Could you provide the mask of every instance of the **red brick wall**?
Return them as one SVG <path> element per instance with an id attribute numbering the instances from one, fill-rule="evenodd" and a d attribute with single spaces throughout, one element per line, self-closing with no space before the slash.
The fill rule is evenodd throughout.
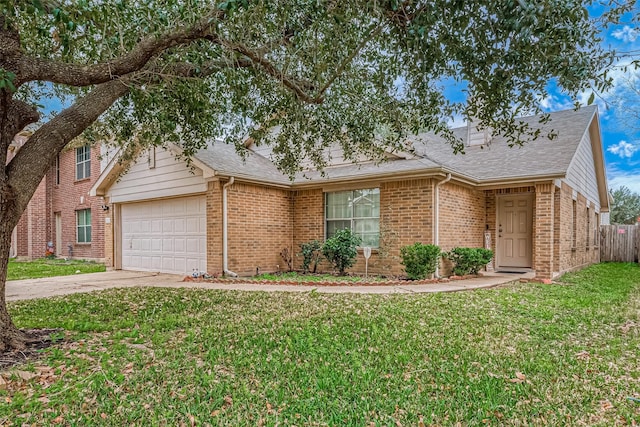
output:
<path id="1" fill-rule="evenodd" d="M 465 247 L 478 248 L 484 246 L 484 232 L 487 221 L 486 198 L 484 192 L 453 184 L 447 183 L 439 187 L 439 245 L 444 252 L 457 247 Z"/>
<path id="2" fill-rule="evenodd" d="M 577 192 L 576 203 L 575 246 L 572 238 L 574 229 L 573 212 L 574 191 L 569 185 L 563 182 L 560 188 L 556 189 L 560 206 L 558 214 L 560 218 L 559 230 L 560 228 L 558 263 L 554 272 L 561 273 L 583 267 L 600 261 L 599 242 L 593 242 L 596 227 L 595 210 L 592 203 L 589 211 L 590 218 L 589 225 L 589 230 L 587 230 L 587 199 L 581 194 Z M 589 244 L 587 247 L 587 236 L 589 236 Z"/>
<path id="3" fill-rule="evenodd" d="M 484 192 L 475 190 L 451 183 L 446 183 L 439 187 L 439 246 L 442 251 L 448 251 L 456 247 L 463 247 L 478 248 L 484 246 L 484 232 L 487 221 L 486 197 Z M 450 262 L 444 259 L 439 270 L 439 275 L 450 275 L 453 266 Z"/>
<path id="4" fill-rule="evenodd" d="M 208 189 L 206 197 L 207 211 L 206 210 L 207 232 L 207 269 L 210 274 L 221 274 L 223 269 L 222 238 L 223 229 L 222 206 L 222 184 L 218 181 L 208 182 Z"/>
<path id="5" fill-rule="evenodd" d="M 555 188 L 554 183 L 536 184 L 534 219 L 533 241 L 534 249 L 533 265 L 536 272 L 536 277 L 543 279 L 551 279 L 554 269 L 553 261 L 554 257 L 554 202 L 555 198 L 554 194 Z"/>
<path id="6" fill-rule="evenodd" d="M 292 192 L 292 217 L 293 239 L 293 247 L 296 254 L 300 251 L 300 244 L 308 242 L 312 240 L 324 241 L 325 230 L 324 207 L 324 194 L 322 189 L 313 189 L 309 190 L 300 190 Z M 302 269 L 302 261 L 299 256 L 295 256 L 295 269 Z"/>
<path id="7" fill-rule="evenodd" d="M 369 261 L 369 272 L 373 274 L 393 275 L 402 274 L 403 268 L 399 262 L 400 247 L 418 242 L 432 243 L 432 206 L 433 200 L 431 179 L 420 179 L 389 182 L 380 184 L 380 212 L 381 250 L 374 250 Z M 299 252 L 299 244 L 315 239 L 323 241 L 325 231 L 324 202 L 324 192 L 320 189 L 295 191 L 293 195 L 293 233 L 295 250 Z M 356 273 L 365 273 L 365 260 L 360 250 L 356 263 L 350 271 Z M 330 271 L 331 267 L 325 261 L 320 267 L 320 271 Z M 301 261 L 298 257 L 296 268 L 300 268 Z M 372 188 L 372 185 L 363 184 L 362 188 Z"/>
<path id="8" fill-rule="evenodd" d="M 255 274 L 257 269 L 263 272 L 287 271 L 287 267 L 280 255 L 281 251 L 285 248 L 296 251 L 292 246 L 293 242 L 291 213 L 292 209 L 292 200 L 289 190 L 273 188 L 241 183 L 236 183 L 228 188 L 228 265 L 230 270 L 242 276 Z"/>
<path id="9" fill-rule="evenodd" d="M 100 174 L 100 162 L 99 157 L 100 149 L 98 145 L 91 148 L 91 178 L 76 181 L 76 156 L 75 149 L 66 149 L 60 155 L 60 183 L 56 185 L 55 176 L 55 167 L 51 168 L 46 177 L 52 188 L 52 212 L 48 219 L 52 231 L 50 240 L 56 243 L 55 213 L 60 212 L 62 220 L 62 256 L 68 256 L 68 244 L 73 246 L 73 258 L 103 260 L 105 256 L 104 228 L 105 224 L 105 213 L 100 206 L 106 202 L 100 197 L 89 197 L 89 190 L 95 182 Z M 92 229 L 92 242 L 87 244 L 77 243 L 76 230 L 76 210 L 91 209 Z"/>
<path id="10" fill-rule="evenodd" d="M 40 258 L 45 256 L 46 252 L 46 245 L 50 236 L 50 231 L 48 227 L 47 215 L 50 205 L 50 199 L 48 198 L 46 182 L 44 179 L 34 193 L 17 226 L 17 256 L 27 258 Z"/>

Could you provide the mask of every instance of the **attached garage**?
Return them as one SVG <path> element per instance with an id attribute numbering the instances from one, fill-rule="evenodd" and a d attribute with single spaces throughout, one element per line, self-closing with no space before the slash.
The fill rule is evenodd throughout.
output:
<path id="1" fill-rule="evenodd" d="M 120 206 L 122 269 L 170 273 L 183 275 L 190 274 L 196 269 L 203 272 L 207 271 L 206 254 L 206 196 L 195 196 L 130 203 L 125 203 Z"/>

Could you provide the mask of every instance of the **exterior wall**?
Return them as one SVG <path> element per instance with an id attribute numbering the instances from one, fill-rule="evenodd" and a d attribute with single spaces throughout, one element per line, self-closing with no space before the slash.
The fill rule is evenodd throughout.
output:
<path id="1" fill-rule="evenodd" d="M 487 222 L 486 198 L 484 192 L 449 183 L 439 186 L 439 218 L 438 222 L 439 234 L 438 242 L 442 251 L 448 251 L 456 247 L 466 247 L 477 248 L 484 247 L 484 232 Z M 452 264 L 446 260 L 442 261 L 439 275 L 450 275 L 452 268 Z"/>
<path id="2" fill-rule="evenodd" d="M 81 180 L 75 180 L 75 149 L 69 148 L 59 154 L 60 184 L 56 179 L 56 165 L 52 165 L 38 187 L 21 218 L 16 231 L 17 256 L 31 259 L 45 257 L 48 241 L 54 245 L 54 253 L 57 240 L 55 218 L 56 213 L 61 214 L 62 230 L 61 238 L 63 247 L 59 248 L 62 256 L 69 256 L 69 244 L 73 249 L 73 257 L 101 261 L 104 257 L 104 213 L 100 206 L 104 203 L 102 198 L 89 196 L 89 190 L 100 173 L 99 145 L 91 148 L 91 177 Z M 76 240 L 76 210 L 91 209 L 92 225 L 92 243 L 78 244 Z"/>
<path id="3" fill-rule="evenodd" d="M 223 233 L 222 194 L 222 183 L 216 180 L 208 183 L 208 188 L 206 197 L 207 209 L 207 269 L 209 274 L 221 274 L 223 269 L 222 238 Z"/>
<path id="4" fill-rule="evenodd" d="M 597 210 L 600 211 L 598 184 L 592 146 L 590 136 L 587 129 L 578 147 L 575 155 L 567 171 L 566 182 L 569 186 L 581 194 L 588 200 L 595 204 Z"/>
<path id="5" fill-rule="evenodd" d="M 373 249 L 369 264 L 369 272 L 373 274 L 390 275 L 398 275 L 403 273 L 403 267 L 400 263 L 400 247 L 418 242 L 429 244 L 433 242 L 433 184 L 429 178 L 380 183 L 380 213 L 381 247 L 377 250 Z M 324 193 L 322 189 L 297 191 L 293 193 L 293 228 L 294 250 L 298 253 L 300 244 L 315 239 L 323 241 L 325 232 L 324 201 Z M 365 273 L 365 260 L 360 250 L 355 265 L 349 270 L 354 273 Z M 331 267 L 325 262 L 318 267 L 322 271 L 330 271 Z M 379 186 L 363 184 L 360 188 L 370 188 Z M 296 262 L 296 268 L 301 268 L 299 258 Z"/>
<path id="6" fill-rule="evenodd" d="M 17 256 L 21 258 L 27 258 L 32 259 L 44 257 L 46 255 L 47 243 L 50 239 L 51 233 L 47 219 L 50 206 L 50 198 L 47 189 L 46 179 L 43 179 L 34 193 L 18 224 L 16 236 L 17 240 Z"/>
<path id="7" fill-rule="evenodd" d="M 61 213 L 62 233 L 61 239 L 62 245 L 60 255 L 67 258 L 72 253 L 72 258 L 103 261 L 105 256 L 105 238 L 104 234 L 105 214 L 101 207 L 106 202 L 100 197 L 89 197 L 89 191 L 101 172 L 100 157 L 100 146 L 93 146 L 91 150 L 91 176 L 81 180 L 76 180 L 76 156 L 75 149 L 70 148 L 60 153 L 60 183 L 56 184 L 56 174 L 55 165 L 50 169 L 45 178 L 52 194 L 52 206 L 50 214 L 47 216 L 51 231 L 48 240 L 55 244 L 57 240 L 55 220 L 55 213 Z M 76 210 L 91 209 L 91 243 L 77 243 Z"/>
<path id="8" fill-rule="evenodd" d="M 477 248 L 484 247 L 484 232 L 487 222 L 486 198 L 483 192 L 448 183 L 439 188 L 439 245 L 444 252 L 457 247 L 468 247 Z"/>
<path id="9" fill-rule="evenodd" d="M 206 193 L 207 185 L 203 177 L 203 172 L 195 167 L 192 171 L 183 160 L 177 160 L 169 150 L 157 149 L 155 153 L 155 163 L 149 163 L 149 152 L 144 151 L 121 179 L 110 187 L 107 193 L 112 203 L 128 202 L 167 197 L 185 196 L 191 194 Z"/>
<path id="10" fill-rule="evenodd" d="M 230 270 L 242 276 L 254 275 L 256 271 L 265 272 L 286 271 L 287 267 L 280 254 L 283 249 L 287 248 L 295 254 L 298 250 L 293 247 L 292 225 L 292 202 L 290 190 L 264 187 L 250 184 L 236 183 L 228 187 L 228 264 Z"/>
<path id="11" fill-rule="evenodd" d="M 536 273 L 536 277 L 542 279 L 549 279 L 553 276 L 554 242 L 554 217 L 555 187 L 553 183 L 545 183 L 536 185 L 533 219 L 533 244 L 534 248 L 533 255 L 533 265 Z"/>
<path id="12" fill-rule="evenodd" d="M 600 261 L 599 242 L 596 238 L 598 227 L 595 204 L 589 202 L 589 220 L 587 220 L 587 206 L 588 202 L 585 196 L 575 190 L 563 181 L 556 189 L 560 206 L 558 210 L 560 235 L 559 240 L 559 250 L 553 276 L 556 276 L 568 271 L 581 268 Z M 574 216 L 573 209 L 575 199 L 576 221 L 574 228 Z M 575 240 L 573 234 L 575 229 Z"/>
<path id="13" fill-rule="evenodd" d="M 322 189 L 313 189 L 311 190 L 301 190 L 292 192 L 293 247 L 296 253 L 300 250 L 300 244 L 314 240 L 324 241 L 325 231 L 324 204 L 324 194 Z M 295 257 L 295 264 L 297 269 L 301 269 L 301 258 Z"/>

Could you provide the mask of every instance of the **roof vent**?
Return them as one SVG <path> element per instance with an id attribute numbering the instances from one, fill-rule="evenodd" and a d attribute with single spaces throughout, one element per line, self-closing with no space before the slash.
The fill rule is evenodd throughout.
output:
<path id="1" fill-rule="evenodd" d="M 479 124 L 477 126 L 474 120 L 470 120 L 467 124 L 467 146 L 480 146 L 487 145 L 491 142 L 492 136 L 491 130 L 488 128 L 481 128 Z"/>

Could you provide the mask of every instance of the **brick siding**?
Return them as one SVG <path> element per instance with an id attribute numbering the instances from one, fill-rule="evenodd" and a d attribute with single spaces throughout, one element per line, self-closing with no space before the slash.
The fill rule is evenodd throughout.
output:
<path id="1" fill-rule="evenodd" d="M 50 168 L 33 196 L 18 225 L 17 236 L 18 257 L 39 258 L 45 255 L 47 242 L 52 242 L 55 247 L 57 240 L 55 218 L 56 212 L 61 215 L 62 247 L 59 254 L 65 257 L 69 255 L 69 244 L 73 249 L 73 258 L 90 259 L 104 261 L 105 246 L 104 231 L 104 211 L 100 208 L 104 203 L 101 197 L 89 197 L 89 190 L 100 174 L 99 145 L 94 145 L 91 150 L 91 177 L 80 181 L 75 180 L 76 160 L 75 149 L 69 148 L 60 153 L 60 184 L 56 183 L 56 171 L 55 164 Z M 91 209 L 92 226 L 91 243 L 81 244 L 76 242 L 76 210 Z"/>

